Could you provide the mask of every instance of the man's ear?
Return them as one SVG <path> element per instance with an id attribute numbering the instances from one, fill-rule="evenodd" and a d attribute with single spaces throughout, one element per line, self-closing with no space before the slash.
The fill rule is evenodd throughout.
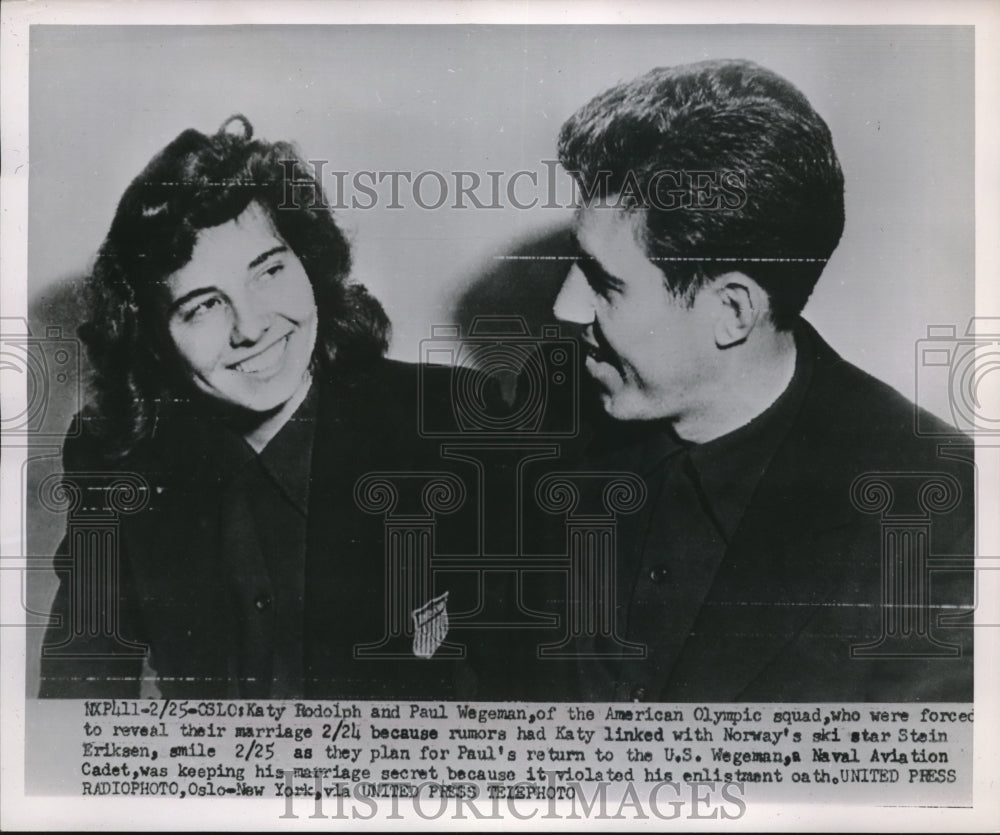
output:
<path id="1" fill-rule="evenodd" d="M 711 284 L 717 306 L 717 315 L 715 319 L 715 339 L 717 347 L 726 348 L 744 342 L 767 314 L 769 304 L 767 295 L 757 282 L 740 272 L 732 272 L 717 277 Z"/>

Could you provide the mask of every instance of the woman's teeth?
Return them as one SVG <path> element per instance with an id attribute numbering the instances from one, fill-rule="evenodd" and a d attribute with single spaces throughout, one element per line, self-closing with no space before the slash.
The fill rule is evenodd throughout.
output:
<path id="1" fill-rule="evenodd" d="M 270 370 L 277 366 L 289 336 L 285 336 L 263 351 L 233 366 L 234 369 L 244 373 L 259 373 Z"/>

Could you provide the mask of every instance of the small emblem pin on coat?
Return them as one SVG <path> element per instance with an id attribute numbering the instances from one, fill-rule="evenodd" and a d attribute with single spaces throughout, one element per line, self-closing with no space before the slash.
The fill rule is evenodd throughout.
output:
<path id="1" fill-rule="evenodd" d="M 446 606 L 449 592 L 444 592 L 411 612 L 414 626 L 413 652 L 416 657 L 423 658 L 431 658 L 444 640 L 449 628 L 449 620 Z"/>

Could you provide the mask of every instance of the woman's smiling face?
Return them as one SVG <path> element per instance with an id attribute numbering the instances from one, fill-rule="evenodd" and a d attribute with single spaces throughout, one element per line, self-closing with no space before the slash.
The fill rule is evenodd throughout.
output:
<path id="1" fill-rule="evenodd" d="M 266 212 L 253 202 L 235 220 L 200 231 L 189 262 L 165 280 L 169 296 L 168 331 L 187 375 L 197 389 L 222 403 L 263 415 L 281 408 L 310 382 L 310 368 L 317 333 L 317 311 L 311 283 L 299 259 L 276 231 Z"/>

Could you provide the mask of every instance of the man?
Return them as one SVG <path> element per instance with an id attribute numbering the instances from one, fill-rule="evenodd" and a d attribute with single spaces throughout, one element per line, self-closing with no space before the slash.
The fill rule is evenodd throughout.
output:
<path id="1" fill-rule="evenodd" d="M 561 633 L 579 631 L 561 644 L 539 639 L 538 666 L 519 696 L 603 700 L 970 700 L 972 696 L 971 630 L 937 618 L 971 609 L 971 575 L 960 570 L 929 571 L 926 559 L 973 554 L 973 485 L 970 442 L 960 437 L 939 452 L 937 440 L 915 436 L 913 405 L 887 386 L 841 359 L 799 314 L 843 233 L 844 181 L 828 128 L 799 90 L 774 73 L 747 61 L 709 61 L 654 71 L 597 96 L 563 124 L 559 142 L 560 161 L 576 180 L 581 197 L 572 232 L 575 260 L 554 304 L 556 318 L 577 328 L 586 352 L 585 366 L 606 416 L 578 469 L 587 473 L 632 472 L 640 476 L 647 497 L 641 511 L 618 517 L 614 585 L 603 579 L 615 611 L 596 627 L 579 614 L 602 596 L 560 576 L 536 590 L 537 606 L 562 611 Z"/>

